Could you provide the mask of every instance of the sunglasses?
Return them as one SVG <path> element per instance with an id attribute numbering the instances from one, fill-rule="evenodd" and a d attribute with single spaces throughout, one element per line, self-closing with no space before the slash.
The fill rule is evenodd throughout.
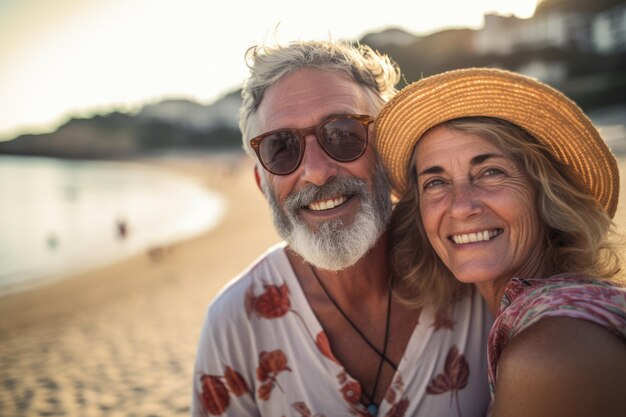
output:
<path id="1" fill-rule="evenodd" d="M 261 164 L 266 170 L 275 175 L 287 175 L 295 171 L 299 166 L 303 158 L 305 150 L 305 138 L 309 135 L 315 134 L 318 143 L 327 155 L 339 162 L 350 162 L 359 158 L 366 151 L 368 140 L 368 126 L 375 120 L 372 116 L 347 114 L 326 118 L 320 124 L 303 129 L 289 128 L 278 129 L 265 133 L 250 140 L 250 145 L 255 152 Z"/>

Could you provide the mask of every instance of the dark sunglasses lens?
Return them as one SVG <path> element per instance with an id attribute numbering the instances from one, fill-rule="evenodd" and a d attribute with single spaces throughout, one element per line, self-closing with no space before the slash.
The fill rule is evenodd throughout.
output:
<path id="1" fill-rule="evenodd" d="M 266 168 L 271 172 L 278 175 L 286 174 L 292 171 L 297 167 L 300 156 L 300 142 L 297 136 L 291 132 L 277 132 L 265 137 L 261 142 L 259 148 L 260 158 Z"/>
<path id="2" fill-rule="evenodd" d="M 364 151 L 367 145 L 367 127 L 357 120 L 345 118 L 344 119 L 332 120 L 323 125 L 321 129 L 321 143 L 325 150 L 334 158 L 339 161 L 346 162 L 354 160 L 360 156 Z"/>

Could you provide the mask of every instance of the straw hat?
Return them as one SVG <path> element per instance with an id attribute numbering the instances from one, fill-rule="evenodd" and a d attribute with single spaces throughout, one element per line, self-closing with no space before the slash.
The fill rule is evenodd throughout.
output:
<path id="1" fill-rule="evenodd" d="M 619 175 L 616 159 L 589 119 L 576 104 L 560 92 L 534 79 L 504 70 L 481 68 L 471 68 L 450 71 L 422 79 L 406 87 L 384 106 L 376 121 L 377 146 L 383 161 L 388 169 L 395 195 L 402 196 L 407 189 L 407 168 L 416 143 L 429 128 L 446 121 L 460 117 L 479 116 L 495 117 L 509 121 L 523 128 L 548 147 L 555 157 L 573 168 L 580 176 L 590 192 L 612 218 L 615 213 L 618 201 L 619 185 Z"/>

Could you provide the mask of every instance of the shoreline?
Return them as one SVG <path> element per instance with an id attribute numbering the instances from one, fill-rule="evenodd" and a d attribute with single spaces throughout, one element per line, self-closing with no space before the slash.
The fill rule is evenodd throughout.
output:
<path id="1" fill-rule="evenodd" d="M 136 161 L 153 169 L 172 172 L 181 175 L 211 191 L 219 194 L 226 202 L 227 208 L 216 225 L 191 237 L 150 248 L 142 252 L 109 263 L 60 274 L 51 280 L 21 291 L 0 295 L 0 340 L 7 327 L 14 327 L 16 320 L 27 326 L 31 320 L 39 321 L 40 317 L 32 312 L 25 312 L 16 307 L 22 304 L 31 304 L 40 305 L 45 298 L 67 297 L 67 293 L 86 292 L 90 302 L 106 298 L 119 292 L 111 290 L 116 283 L 110 278 L 99 280 L 99 276 L 119 276 L 127 274 L 126 270 L 145 269 L 153 269 L 157 274 L 169 263 L 181 263 L 184 253 L 194 247 L 225 236 L 230 231 L 242 228 L 237 225 L 238 220 L 247 216 L 240 214 L 241 208 L 260 208 L 258 228 L 270 234 L 268 246 L 280 240 L 274 231 L 264 200 L 252 177 L 253 162 L 244 154 L 228 154 L 224 155 L 207 155 L 199 157 L 170 155 L 156 158 L 143 158 Z M 134 281 L 124 283 L 120 289 L 132 291 L 142 279 L 139 275 Z M 79 299 L 57 307 L 61 310 L 69 310 L 72 303 L 83 304 Z M 239 199 L 250 197 L 259 203 L 236 204 Z M 263 247 L 262 251 L 247 260 L 243 268 L 267 248 Z M 1 317 L 11 316 L 11 323 Z M 232 257 L 226 255 L 222 259 L 227 261 Z M 259 236 L 256 240 L 263 241 L 267 240 Z M 180 269 L 184 269 L 186 265 L 179 265 Z M 238 205 L 240 209 L 232 208 Z"/>
<path id="2" fill-rule="evenodd" d="M 156 247 L 186 240 L 212 228 L 221 220 L 225 206 L 221 195 L 191 179 L 175 172 L 137 161 L 74 161 L 2 156 L 0 162 L 4 169 L 0 184 L 7 198 L 0 210 L 3 216 L 0 225 L 3 235 L 0 239 L 0 298 L 46 285 L 63 278 L 118 262 Z"/>

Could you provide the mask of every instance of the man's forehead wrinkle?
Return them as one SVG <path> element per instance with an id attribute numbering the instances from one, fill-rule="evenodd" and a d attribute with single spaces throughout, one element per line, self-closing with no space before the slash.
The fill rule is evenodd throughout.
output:
<path id="1" fill-rule="evenodd" d="M 258 110 L 259 127 L 262 131 L 256 133 L 283 128 L 302 128 L 317 124 L 324 118 L 331 114 L 366 113 L 367 105 L 366 95 L 361 86 L 343 73 L 331 73 L 309 70 L 301 70 L 285 76 L 267 89 Z"/>
<path id="2" fill-rule="evenodd" d="M 283 128 L 303 128 L 315 125 L 326 117 L 344 114 L 367 114 L 367 107 L 353 94 L 347 93 L 341 96 L 336 96 L 336 103 L 332 106 L 317 106 L 314 101 L 304 99 L 294 96 L 290 103 L 285 102 L 282 104 L 271 109 L 267 106 L 261 107 L 260 118 L 261 125 L 264 131 L 273 130 Z M 310 111 L 311 106 L 316 107 L 315 111 Z M 294 115 L 297 115 L 297 122 Z"/>

